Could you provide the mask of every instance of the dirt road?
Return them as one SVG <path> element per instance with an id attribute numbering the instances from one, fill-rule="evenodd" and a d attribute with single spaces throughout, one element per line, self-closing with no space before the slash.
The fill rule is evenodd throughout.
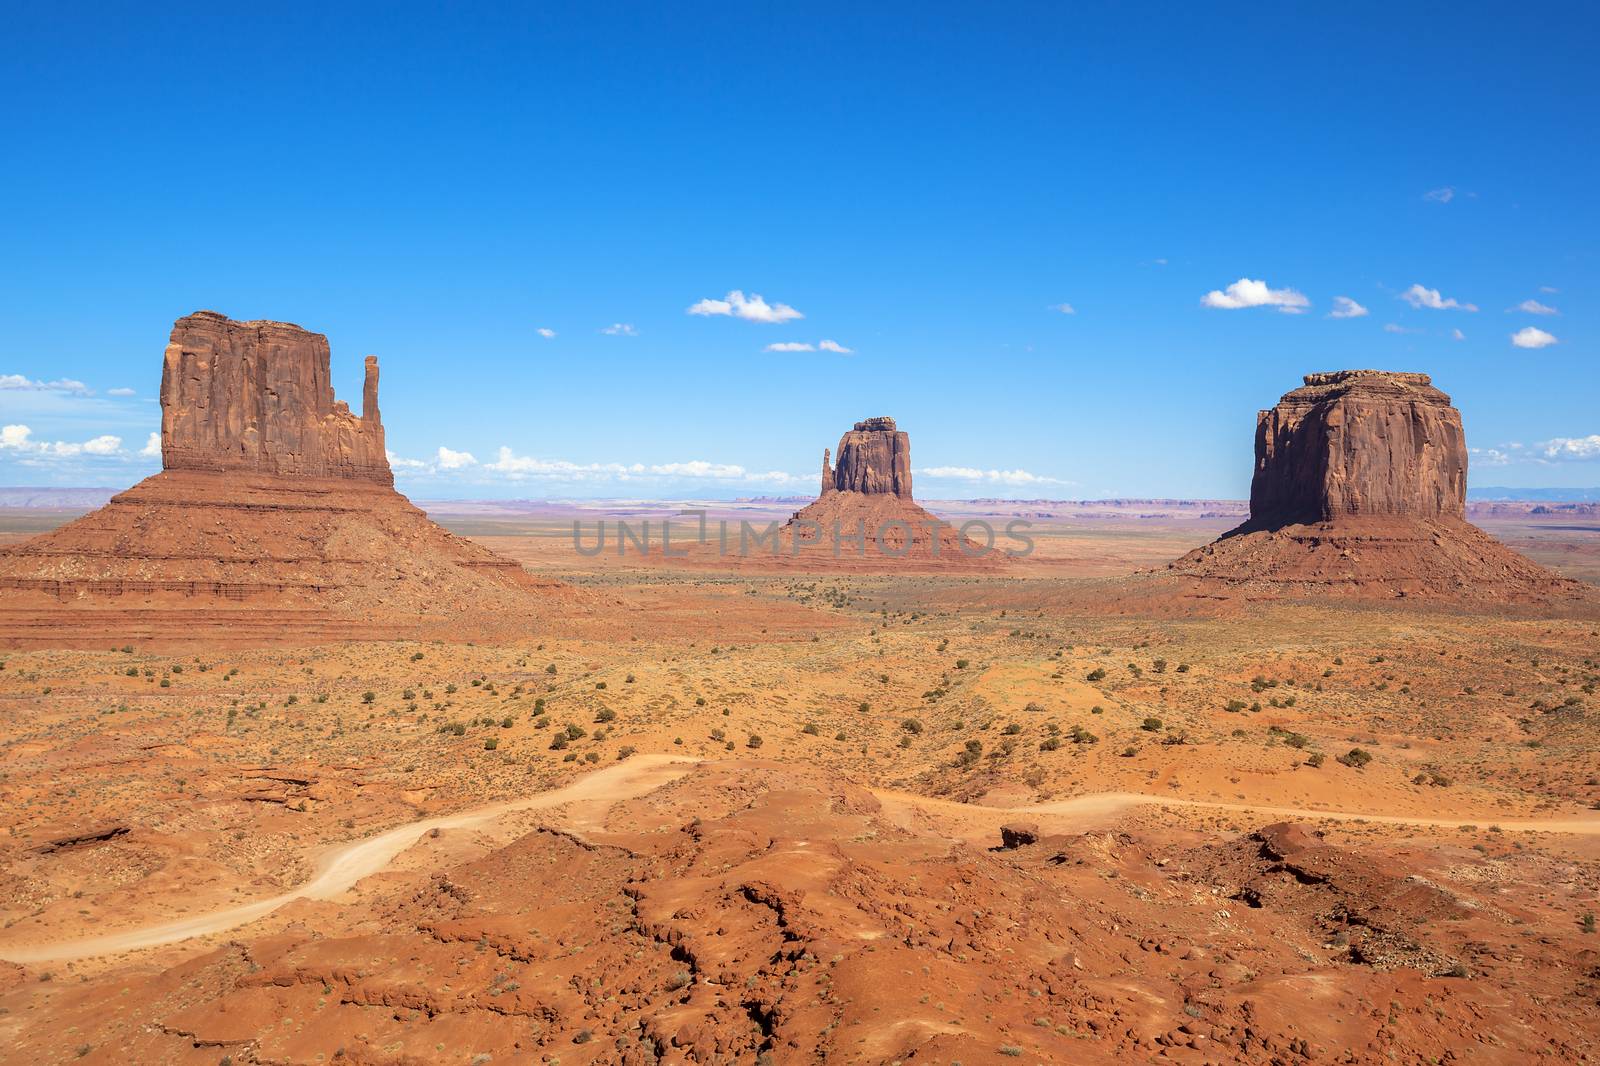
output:
<path id="1" fill-rule="evenodd" d="M 574 805 L 573 817 L 580 816 L 587 806 L 609 807 L 612 803 L 644 795 L 686 774 L 692 767 L 691 762 L 666 755 L 640 755 L 551 791 L 453 814 L 420 820 L 332 849 L 321 857 L 316 875 L 301 887 L 277 896 L 210 913 L 101 936 L 46 944 L 16 945 L 0 943 L 0 959 L 25 964 L 95 957 L 174 943 L 236 928 L 266 915 L 295 899 L 334 899 L 367 876 L 385 869 L 394 859 L 429 831 L 478 827 L 507 813 Z"/>
<path id="2" fill-rule="evenodd" d="M 102 956 L 179 942 L 236 928 L 266 915 L 295 899 L 334 899 L 367 876 L 382 870 L 430 830 L 479 827 L 509 812 L 572 806 L 568 819 L 583 824 L 598 824 L 611 804 L 648 793 L 687 774 L 697 763 L 669 755 L 639 755 L 621 764 L 595 772 L 552 791 L 463 812 L 420 820 L 335 848 L 323 855 L 316 876 L 298 889 L 271 898 L 215 912 L 101 936 L 46 944 L 0 945 L 0 959 L 27 964 Z M 874 790 L 890 819 L 906 824 L 917 815 L 941 817 L 943 828 L 965 835 L 993 834 L 1001 821 L 1022 817 L 1070 820 L 1075 827 L 1094 820 L 1108 820 L 1133 807 L 1152 804 L 1233 811 L 1260 817 L 1313 821 L 1326 819 L 1454 828 L 1465 824 L 1496 825 L 1503 831 L 1600 835 L 1600 817 L 1496 820 L 1481 816 L 1434 818 L 1210 802 L 1128 793 L 1099 793 L 1039 804 L 1004 807 L 963 803 L 890 790 Z"/>

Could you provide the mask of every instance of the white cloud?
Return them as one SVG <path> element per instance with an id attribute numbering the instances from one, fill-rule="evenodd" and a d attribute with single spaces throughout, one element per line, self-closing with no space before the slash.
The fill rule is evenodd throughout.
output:
<path id="1" fill-rule="evenodd" d="M 477 464 L 477 459 L 469 452 L 452 450 L 444 446 L 440 446 L 437 451 L 437 464 L 440 469 L 447 470 L 454 470 Z"/>
<path id="2" fill-rule="evenodd" d="M 581 463 L 516 455 L 511 448 L 502 446 L 495 461 L 483 464 L 483 468 L 512 480 L 593 481 L 647 482 L 662 479 L 705 480 L 783 485 L 813 482 L 814 476 L 803 477 L 779 471 L 755 472 L 738 465 L 696 460 L 650 464 L 638 463 Z"/>
<path id="3" fill-rule="evenodd" d="M 1414 308 L 1439 310 L 1454 309 L 1475 312 L 1479 309 L 1475 304 L 1458 302 L 1455 298 L 1444 298 L 1438 289 L 1429 289 L 1419 284 L 1414 284 L 1398 296 Z"/>
<path id="4" fill-rule="evenodd" d="M 853 354 L 853 349 L 846 347 L 831 339 L 824 339 L 813 345 L 808 342 L 778 342 L 766 345 L 764 350 L 768 352 L 796 352 L 825 351 L 840 354 Z"/>
<path id="5" fill-rule="evenodd" d="M 1073 305 L 1069 303 L 1061 303 L 1056 305 L 1052 305 L 1049 309 L 1067 315 L 1075 315 L 1076 311 Z"/>
<path id="6" fill-rule="evenodd" d="M 1495 467 L 1509 465 L 1512 461 L 1512 456 L 1503 450 L 1491 448 L 1487 449 L 1469 448 L 1475 464 L 1481 466 L 1491 466 Z"/>
<path id="7" fill-rule="evenodd" d="M 399 456 L 391 451 L 386 451 L 386 457 L 392 469 L 432 473 L 434 469 L 433 465 L 425 461 L 406 458 Z"/>
<path id="8" fill-rule="evenodd" d="M 1455 341 L 1465 341 L 1465 335 L 1461 329 L 1456 328 L 1452 330 L 1452 336 Z"/>
<path id="9" fill-rule="evenodd" d="M 804 318 L 803 314 L 791 306 L 781 303 L 768 304 L 761 295 L 755 294 L 748 297 L 740 290 L 731 290 L 723 300 L 705 298 L 687 308 L 686 314 L 705 316 L 729 316 L 755 322 L 773 324 Z"/>
<path id="10" fill-rule="evenodd" d="M 747 471 L 740 465 L 711 463 L 703 460 L 686 461 L 650 465 L 648 469 L 650 473 L 660 476 L 720 479 L 738 479 L 747 477 Z"/>
<path id="11" fill-rule="evenodd" d="M 1204 307 L 1229 310 L 1268 306 L 1277 307 L 1281 312 L 1299 314 L 1309 306 L 1309 300 L 1301 293 L 1292 289 L 1272 289 L 1263 281 L 1242 278 L 1222 290 L 1214 290 L 1203 296 L 1201 302 Z"/>
<path id="12" fill-rule="evenodd" d="M 1552 461 L 1584 461 L 1600 459 L 1600 434 L 1592 434 L 1584 437 L 1572 438 L 1557 438 L 1544 442 L 1539 446 L 1545 459 Z"/>
<path id="13" fill-rule="evenodd" d="M 1405 335 L 1423 333 L 1422 329 L 1407 328 L 1394 323 L 1387 323 L 1383 326 L 1383 330 L 1388 333 Z"/>
<path id="14" fill-rule="evenodd" d="M 557 331 L 546 327 L 540 327 L 535 330 L 543 339 L 551 339 L 557 336 Z"/>
<path id="15" fill-rule="evenodd" d="M 1551 286 L 1546 285 L 1539 288 L 1542 293 L 1553 295 L 1561 293 L 1559 289 Z"/>
<path id="16" fill-rule="evenodd" d="M 119 387 L 107 390 L 107 395 L 114 397 L 130 397 L 136 395 L 136 390 L 126 387 Z"/>
<path id="17" fill-rule="evenodd" d="M 1353 299 L 1346 296 L 1335 296 L 1334 301 L 1334 309 L 1327 317 L 1339 319 L 1362 317 L 1369 314 L 1368 309 Z"/>
<path id="18" fill-rule="evenodd" d="M 87 395 L 90 391 L 84 382 L 72 379 L 60 379 L 49 381 L 36 381 L 19 374 L 0 374 L 0 390 L 21 390 L 63 392 Z"/>
<path id="19" fill-rule="evenodd" d="M 1529 326 L 1522 329 L 1511 335 L 1511 342 L 1516 347 L 1526 349 L 1541 349 L 1558 343 L 1558 339 L 1551 334 L 1538 328 Z"/>
<path id="20" fill-rule="evenodd" d="M 1534 299 L 1526 299 L 1514 308 L 1509 310 L 1538 315 L 1556 315 L 1560 312 L 1555 308 L 1544 304 Z"/>
<path id="21" fill-rule="evenodd" d="M 144 457 L 160 458 L 162 453 L 160 432 L 152 431 L 148 436 L 145 446 L 141 450 L 139 454 Z"/>
<path id="22" fill-rule="evenodd" d="M 1452 201 L 1456 194 L 1455 187 L 1446 186 L 1426 192 L 1423 197 L 1425 200 L 1440 203 L 1448 203 Z"/>
<path id="23" fill-rule="evenodd" d="M 1073 483 L 1065 480 L 1035 474 L 1021 469 L 1009 470 L 985 469 L 954 466 L 939 466 L 915 470 L 918 475 L 938 479 L 977 481 L 1010 485 L 1041 485 L 1045 484 L 1068 485 Z"/>
<path id="24" fill-rule="evenodd" d="M 0 428 L 0 449 L 37 457 L 54 458 L 88 455 L 100 457 L 125 455 L 122 449 L 122 438 L 112 435 L 102 435 L 83 442 L 56 441 L 52 442 L 34 441 L 30 427 L 20 424 L 11 424 Z"/>
<path id="25" fill-rule="evenodd" d="M 638 336 L 638 331 L 632 324 L 622 323 L 614 323 L 610 325 L 602 328 L 598 331 L 604 335 L 624 336 Z"/>

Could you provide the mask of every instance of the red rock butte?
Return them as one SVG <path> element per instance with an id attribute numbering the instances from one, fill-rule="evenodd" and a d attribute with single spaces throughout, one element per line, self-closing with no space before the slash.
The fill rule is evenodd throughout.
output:
<path id="1" fill-rule="evenodd" d="M 1261 595 L 1326 594 L 1364 598 L 1493 599 L 1542 602 L 1586 595 L 1584 586 L 1543 569 L 1464 520 L 1468 453 L 1460 414 L 1426 374 L 1367 370 L 1306 374 L 1303 386 L 1284 395 L 1275 407 L 1258 413 L 1249 520 L 1227 534 L 1169 565 L 1168 572 Z"/>
<path id="2" fill-rule="evenodd" d="M 362 412 L 359 418 L 335 398 L 330 379 L 330 351 L 327 338 L 292 324 L 268 321 L 235 322 L 215 312 L 201 311 L 177 321 L 165 353 L 161 388 L 163 469 L 170 470 L 226 471 L 312 478 L 357 478 L 392 485 L 378 403 L 378 362 L 376 356 L 366 356 Z"/>
<path id="3" fill-rule="evenodd" d="M 75 522 L 0 552 L 0 645 L 103 645 L 105 640 L 242 642 L 463 635 L 480 631 L 475 619 L 496 630 L 528 626 L 561 585 L 537 582 L 517 564 L 437 526 L 393 488 L 378 405 L 378 359 L 368 355 L 361 416 L 333 397 L 328 339 L 297 326 L 273 321 L 236 322 L 206 310 L 177 320 L 165 353 L 161 391 L 163 469 Z"/>
<path id="4" fill-rule="evenodd" d="M 839 440 L 836 464 L 830 464 L 830 453 L 824 449 L 819 499 L 794 514 L 783 530 L 788 546 L 798 537 L 802 555 L 830 554 L 841 568 L 936 570 L 979 570 L 1003 567 L 1008 561 L 1004 544 L 979 544 L 913 501 L 909 436 L 889 417 L 872 417 L 856 423 Z"/>

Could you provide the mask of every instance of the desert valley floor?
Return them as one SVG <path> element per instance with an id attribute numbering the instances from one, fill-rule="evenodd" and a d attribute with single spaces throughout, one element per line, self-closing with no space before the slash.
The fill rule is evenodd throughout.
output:
<path id="1" fill-rule="evenodd" d="M 569 590 L 566 621 L 494 642 L 195 643 L 142 631 L 75 650 L 21 646 L 0 655 L 0 1061 L 197 1063 L 1095 1062 L 1592 1062 L 1600 1035 L 1600 696 L 1600 613 L 1413 604 L 1258 602 L 1247 596 L 1149 602 L 1126 592 L 1126 576 L 1171 560 L 1239 521 L 1235 514 L 1154 505 L 1029 513 L 1037 522 L 1038 556 L 998 574 L 831 572 L 577 555 L 566 516 L 491 507 L 432 516 Z M 1512 509 L 1468 516 L 1520 551 L 1567 576 L 1600 583 L 1600 522 Z M 2 542 L 13 542 L 67 516 L 7 511 Z"/>

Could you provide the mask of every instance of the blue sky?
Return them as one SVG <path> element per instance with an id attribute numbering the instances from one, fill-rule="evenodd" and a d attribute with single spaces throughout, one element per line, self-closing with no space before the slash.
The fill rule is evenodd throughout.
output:
<path id="1" fill-rule="evenodd" d="M 1254 416 L 1309 371 L 1361 366 L 1429 371 L 1464 411 L 1476 485 L 1600 485 L 1596 168 L 1600 81 L 1593 72 L 1600 17 L 1583 6 L 1342 6 L 1338 16 L 1296 5 L 1236 12 L 1166 5 L 1088 12 L 1065 5 L 568 6 L 565 10 L 324 5 L 257 17 L 199 8 L 25 4 L 7 15 L 0 229 L 0 484 L 125 485 L 158 465 L 141 451 L 158 423 L 159 358 L 173 319 L 196 309 L 292 321 L 329 335 L 340 396 L 358 402 L 362 355 L 381 357 L 384 417 L 403 489 L 419 497 L 716 496 L 812 492 L 821 451 L 857 418 L 890 413 L 912 434 L 921 497 L 1245 496 Z M 743 292 L 745 314 L 688 314 L 701 300 L 716 311 Z"/>

